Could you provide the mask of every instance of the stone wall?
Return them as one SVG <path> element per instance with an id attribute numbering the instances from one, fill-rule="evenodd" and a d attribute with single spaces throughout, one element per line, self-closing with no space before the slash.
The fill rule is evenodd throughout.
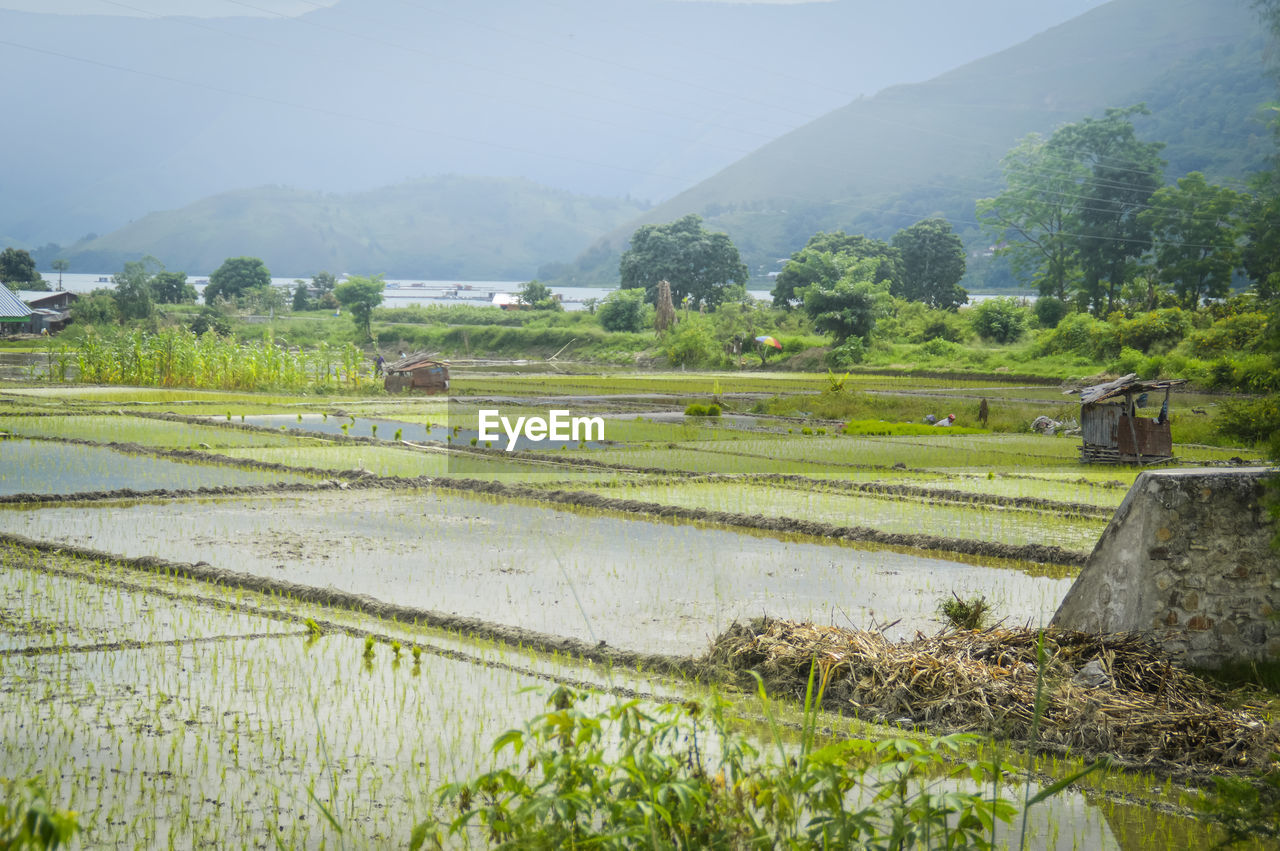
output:
<path id="1" fill-rule="evenodd" d="M 1236 661 L 1280 659 L 1280 558 L 1270 545 L 1275 529 L 1263 503 L 1266 468 L 1146 471 L 1138 476 L 1052 620 L 1054 626 L 1091 632 L 1142 632 L 1190 665 L 1211 668 Z"/>

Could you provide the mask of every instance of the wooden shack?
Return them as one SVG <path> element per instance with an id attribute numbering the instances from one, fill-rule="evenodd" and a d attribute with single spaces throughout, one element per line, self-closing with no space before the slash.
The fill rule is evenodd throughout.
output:
<path id="1" fill-rule="evenodd" d="M 1082 443 L 1080 461 L 1087 463 L 1118 463 L 1143 465 L 1167 461 L 1173 459 L 1168 397 L 1172 388 L 1186 383 L 1186 379 L 1140 380 L 1133 373 L 1116 380 L 1080 390 Z M 1157 407 L 1147 403 L 1152 393 L 1164 393 L 1156 416 L 1139 416 L 1139 409 Z"/>
<path id="2" fill-rule="evenodd" d="M 449 379 L 448 364 L 429 355 L 415 354 L 388 364 L 384 367 L 386 374 L 384 386 L 389 393 L 443 393 L 449 390 Z"/>

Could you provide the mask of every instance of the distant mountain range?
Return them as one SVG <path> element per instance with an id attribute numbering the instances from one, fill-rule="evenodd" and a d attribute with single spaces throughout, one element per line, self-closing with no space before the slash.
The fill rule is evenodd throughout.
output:
<path id="1" fill-rule="evenodd" d="M 406 182 L 366 192 L 337 195 L 279 187 L 268 187 L 218 194 L 177 210 L 154 213 L 107 235 L 79 243 L 60 252 L 76 271 L 112 271 L 145 254 L 153 254 L 170 269 L 206 276 L 231 256 L 260 256 L 275 277 L 309 277 L 322 270 L 412 278 L 476 280 L 528 280 L 548 258 L 572 257 L 588 244 L 644 210 L 641 204 L 617 199 L 585 197 L 543 187 L 523 179 L 473 178 L 449 176 Z"/>
<path id="2" fill-rule="evenodd" d="M 1005 46 L 1103 2 L 1099 0 L 972 0 L 773 2 L 675 2 L 671 0 L 486 0 L 472 3 L 413 0 L 341 0 L 300 15 L 197 19 L 143 11 L 188 8 L 180 2 L 96 3 L 101 15 L 39 14 L 0 10 L 0 67 L 5 115 L 0 161 L 0 247 L 69 243 L 89 232 L 106 233 L 153 211 L 172 209 L 230 190 L 271 184 L 345 193 L 441 174 L 526 177 L 540 184 L 581 194 L 661 200 L 687 188 L 765 143 L 859 96 L 895 83 L 921 80 Z M 231 16 L 255 3 L 217 3 Z"/>
<path id="3" fill-rule="evenodd" d="M 1260 108 L 1275 97 L 1274 82 L 1265 75 L 1261 27 L 1245 0 L 1114 0 L 1018 45 L 921 84 L 899 86 L 854 102 L 780 138 L 616 230 L 554 276 L 560 282 L 616 280 L 618 256 L 641 223 L 671 221 L 692 212 L 702 215 L 708 228 L 729 233 L 755 275 L 767 274 L 817 231 L 841 229 L 883 238 L 930 215 L 946 216 L 972 249 L 986 244 L 974 217 L 974 200 L 1001 190 L 1000 159 L 1018 140 L 1033 131 L 1048 135 L 1057 125 L 1144 101 L 1153 113 L 1135 123 L 1144 139 L 1164 141 L 1170 179 L 1201 169 L 1212 179 L 1238 184 L 1263 165 L 1276 148 Z"/>
<path id="4" fill-rule="evenodd" d="M 256 105 L 143 76 L 126 111 L 116 93 L 97 102 L 91 78 L 68 75 L 66 62 L 47 67 L 73 113 L 41 86 L 49 124 L 38 132 L 5 134 L 15 156 L 0 158 L 0 246 L 46 230 L 47 222 L 101 222 L 107 212 L 192 194 L 200 187 L 243 185 L 255 175 L 273 173 L 294 186 L 348 184 L 344 195 L 277 186 L 222 192 L 167 212 L 140 215 L 124 228 L 61 249 L 76 270 L 107 272 L 147 252 L 190 274 L 207 274 L 227 256 L 261 256 L 276 275 L 306 277 L 321 269 L 417 278 L 502 279 L 597 284 L 617 281 L 619 257 L 636 227 L 696 213 L 734 239 L 754 275 L 764 276 L 820 229 L 885 236 L 932 214 L 948 218 L 973 250 L 988 243 L 974 220 L 974 200 L 1001 190 L 1000 158 L 1026 134 L 1143 101 L 1153 112 L 1137 126 L 1143 138 L 1165 142 L 1171 180 L 1193 169 L 1236 185 L 1264 165 L 1276 146 L 1260 110 L 1276 93 L 1262 66 L 1265 38 L 1247 0 L 1114 0 L 1007 49 L 921 83 L 896 86 L 849 103 L 769 142 L 659 205 L 570 194 L 545 185 L 584 184 L 599 161 L 634 162 L 634 186 L 654 186 L 655 175 L 705 172 L 731 138 L 746 151 L 762 136 L 733 132 L 744 119 L 757 122 L 787 95 L 776 87 L 790 79 L 800 112 L 822 101 L 807 96 L 825 65 L 809 63 L 794 31 L 780 32 L 778 51 L 744 64 L 738 80 L 711 74 L 715 59 L 645 68 L 657 80 L 649 107 L 625 108 L 638 93 L 602 94 L 634 57 L 635 39 L 609 28 L 626 24 L 620 6 L 568 0 L 551 16 L 556 27 L 572 27 L 578 13 L 591 40 L 542 55 L 537 51 L 500 68 L 490 45 L 486 69 L 513 84 L 488 99 L 476 95 L 475 67 L 449 77 L 448 64 L 429 50 L 427 84 L 444 93 L 439 114 L 423 99 L 397 105 L 404 88 L 380 90 L 370 82 L 423 70 L 377 65 L 396 51 L 352 52 L 355 12 L 376 12 L 391 24 L 406 20 L 390 0 L 347 0 L 306 17 L 325 35 L 315 40 L 297 22 L 215 21 L 211 44 L 225 44 L 227 31 L 250 41 L 279 38 L 291 49 L 228 63 L 218 85 L 252 92 L 265 68 L 278 75 L 282 57 L 332 50 L 332 63 L 297 65 L 294 88 L 262 88 Z M 179 21 L 110 22 L 59 41 L 47 16 L 0 12 L 0 26 L 15 21 L 71 53 L 112 44 L 111 63 L 144 56 L 167 79 L 193 65 L 168 39 L 184 30 Z M 507 139 L 519 162 L 559 163 L 539 181 L 451 176 L 415 180 L 372 191 L 350 190 L 402 162 L 457 162 L 445 149 L 459 148 L 471 174 L 496 161 L 478 137 Z M 647 34 L 661 21 L 676 34 L 707 33 L 730 19 L 752 36 L 787 19 L 780 8 L 744 8 L 730 18 L 718 17 L 717 3 L 635 2 L 659 17 L 634 21 Z M 733 119 L 704 104 L 699 122 L 670 119 L 678 144 L 633 128 L 669 129 L 653 110 L 676 110 L 673 79 L 696 101 L 712 91 L 737 104 Z M 828 26 L 853 26 L 876 5 L 840 0 L 805 5 L 815 51 L 830 50 Z M 515 0 L 496 0 L 502 32 L 524 21 L 532 44 L 551 36 Z M 546 83 L 530 84 L 553 70 L 590 94 L 578 105 L 542 100 Z M 582 55 L 604 55 L 617 48 L 617 65 L 591 76 Z M 352 97 L 386 119 L 347 120 L 328 111 L 354 109 Z M 556 123 L 556 114 L 586 105 L 596 122 Z M 335 105 L 302 109 L 303 92 L 323 92 Z M 17 86 L 10 115 L 39 96 Z M 757 111 L 736 109 L 751 101 L 750 80 L 761 86 Z M 68 141 L 87 132 L 94 142 L 85 154 Z M 505 100 L 528 97 L 529 110 L 513 112 Z M 404 122 L 430 124 L 430 132 L 405 132 Z M 920 0 L 939 15 L 955 6 Z M 834 74 L 828 93 L 852 83 Z M 14 57 L 0 49 L 0 72 Z M 592 153 L 607 138 L 621 145 Z M 363 62 L 382 69 L 362 77 Z M 862 49 L 845 34 L 845 50 Z"/>

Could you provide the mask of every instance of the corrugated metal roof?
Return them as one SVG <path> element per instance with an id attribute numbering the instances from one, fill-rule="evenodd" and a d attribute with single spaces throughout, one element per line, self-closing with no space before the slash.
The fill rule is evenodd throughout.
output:
<path id="1" fill-rule="evenodd" d="M 1113 381 L 1080 390 L 1080 400 L 1082 404 L 1094 404 L 1128 392 L 1148 392 L 1154 390 L 1162 390 L 1187 383 L 1187 379 L 1141 380 L 1137 378 L 1135 374 L 1129 374 Z"/>
<path id="2" fill-rule="evenodd" d="M 389 372 L 394 371 L 407 371 L 426 366 L 447 366 L 447 363 L 439 360 L 433 355 L 418 353 L 385 365 L 384 369 Z"/>
<path id="3" fill-rule="evenodd" d="M 0 283 L 0 321 L 24 321 L 32 315 L 33 311 L 24 303 L 6 286 Z"/>

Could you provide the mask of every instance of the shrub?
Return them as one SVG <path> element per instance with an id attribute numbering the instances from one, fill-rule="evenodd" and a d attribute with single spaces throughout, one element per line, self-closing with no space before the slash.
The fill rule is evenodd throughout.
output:
<path id="1" fill-rule="evenodd" d="M 981 629 L 989 620 L 990 606 L 983 597 L 966 600 L 960 597 L 953 591 L 951 597 L 943 599 L 939 605 L 939 611 L 956 629 L 971 630 Z"/>
<path id="2" fill-rule="evenodd" d="M 939 338 L 931 340 L 916 347 L 915 352 L 918 356 L 929 358 L 957 359 L 962 352 L 962 347 L 957 344 Z"/>
<path id="3" fill-rule="evenodd" d="M 861 337 L 850 337 L 843 343 L 830 349 L 825 356 L 825 362 L 830 368 L 846 369 L 863 361 L 867 349 Z"/>
<path id="4" fill-rule="evenodd" d="M 996 298 L 984 301 L 974 306 L 968 311 L 973 328 L 983 339 L 999 343 L 1009 343 L 1018 339 L 1025 330 L 1026 309 L 1015 298 Z"/>
<path id="5" fill-rule="evenodd" d="M 452 847 L 480 834 L 499 847 L 620 849 L 627 848 L 988 848 L 998 823 L 1011 823 L 1019 810 L 990 786 L 1008 766 L 956 758 L 978 739 L 970 735 L 876 741 L 844 739 L 819 747 L 814 729 L 826 682 L 813 666 L 805 701 L 805 720 L 796 749 L 787 746 L 770 714 L 770 727 L 780 758 L 770 764 L 725 720 L 726 704 L 718 699 L 709 710 L 695 701 L 649 707 L 634 699 L 590 715 L 578 707 L 590 698 L 560 686 L 551 694 L 549 711 L 498 738 L 492 749 L 498 756 L 510 751 L 510 763 L 467 781 L 444 786 L 437 795 L 441 810 L 456 813 L 447 821 L 433 816 L 414 828 L 409 849 Z M 1026 808 L 1058 792 L 1061 782 L 1023 800 Z"/>
<path id="6" fill-rule="evenodd" d="M 1141 313 L 1131 319 L 1122 320 L 1118 323 L 1120 339 L 1126 345 L 1148 354 L 1153 348 L 1166 349 L 1173 347 L 1185 337 L 1191 328 L 1190 317 L 1180 308 L 1175 307 Z"/>
<path id="7" fill-rule="evenodd" d="M 1069 311 L 1069 306 L 1061 300 L 1054 297 L 1045 296 L 1038 299 L 1034 306 L 1034 314 L 1039 325 L 1043 328 L 1055 328 Z"/>
<path id="8" fill-rule="evenodd" d="M 725 356 L 710 327 L 709 321 L 696 313 L 687 317 L 664 336 L 664 351 L 672 364 L 682 366 L 720 366 L 725 361 Z"/>
<path id="9" fill-rule="evenodd" d="M 596 314 L 602 327 L 608 331 L 638 333 L 644 326 L 644 300 L 645 290 L 641 288 L 615 290 L 604 298 L 597 307 Z"/>
<path id="10" fill-rule="evenodd" d="M 1280 431 L 1280 396 L 1270 396 L 1262 399 L 1246 400 L 1228 400 L 1223 403 L 1215 420 L 1218 431 L 1227 436 L 1251 443 L 1263 440 Z"/>

